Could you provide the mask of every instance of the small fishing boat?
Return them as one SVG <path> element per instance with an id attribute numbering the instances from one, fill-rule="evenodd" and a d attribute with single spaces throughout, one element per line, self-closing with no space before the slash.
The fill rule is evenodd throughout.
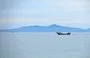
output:
<path id="1" fill-rule="evenodd" d="M 68 33 L 56 32 L 58 35 L 70 35 L 72 33 L 68 32 Z"/>

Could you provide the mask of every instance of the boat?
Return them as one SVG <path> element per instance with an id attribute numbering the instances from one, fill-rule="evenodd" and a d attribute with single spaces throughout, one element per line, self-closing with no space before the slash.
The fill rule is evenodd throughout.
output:
<path id="1" fill-rule="evenodd" d="M 58 35 L 70 35 L 72 33 L 68 32 L 68 33 L 56 32 Z"/>

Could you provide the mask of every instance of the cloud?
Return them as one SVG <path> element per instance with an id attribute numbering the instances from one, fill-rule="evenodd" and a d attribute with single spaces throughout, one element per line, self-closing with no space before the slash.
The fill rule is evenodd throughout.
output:
<path id="1" fill-rule="evenodd" d="M 6 2 L 3 0 L 4 1 L 0 0 L 0 26 L 6 26 L 1 28 L 6 28 L 7 25 L 11 27 L 14 25 L 14 26 L 18 26 L 18 25 L 20 26 L 34 24 L 40 24 L 42 25 L 55 23 L 57 24 L 61 23 L 59 24 L 66 25 L 71 26 L 71 25 L 76 27 L 79 26 L 79 27 L 82 26 L 80 27 L 87 26 L 87 24 L 89 28 L 90 22 L 90 7 L 89 5 L 90 1 L 88 0 L 6 0 Z M 3 8 L 2 6 L 3 4 Z"/>

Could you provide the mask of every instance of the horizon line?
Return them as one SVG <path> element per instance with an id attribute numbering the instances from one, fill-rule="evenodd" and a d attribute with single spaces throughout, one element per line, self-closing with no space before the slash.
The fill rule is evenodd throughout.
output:
<path id="1" fill-rule="evenodd" d="M 43 27 L 54 26 L 52 25 L 56 26 L 54 25 L 58 26 L 67 27 L 73 28 L 86 29 L 90 29 L 89 27 L 87 28 L 74 27 L 68 26 L 63 25 L 55 24 L 43 25 L 38 25 L 35 24 L 31 25 L 27 25 L 19 26 L 14 28 L 10 28 L 0 29 L 1 30 L 3 30 L 14 29 L 25 27 L 30 27 L 28 26 L 32 27 L 30 26 L 35 27 L 33 26 Z"/>

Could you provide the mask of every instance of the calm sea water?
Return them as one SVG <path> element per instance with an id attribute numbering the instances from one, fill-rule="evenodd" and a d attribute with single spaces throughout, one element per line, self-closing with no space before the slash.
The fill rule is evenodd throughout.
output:
<path id="1" fill-rule="evenodd" d="M 73 33 L 70 35 L 58 35 L 54 32 L 0 32 L 0 58 L 90 58 L 90 33 L 88 32 L 77 33 Z"/>

